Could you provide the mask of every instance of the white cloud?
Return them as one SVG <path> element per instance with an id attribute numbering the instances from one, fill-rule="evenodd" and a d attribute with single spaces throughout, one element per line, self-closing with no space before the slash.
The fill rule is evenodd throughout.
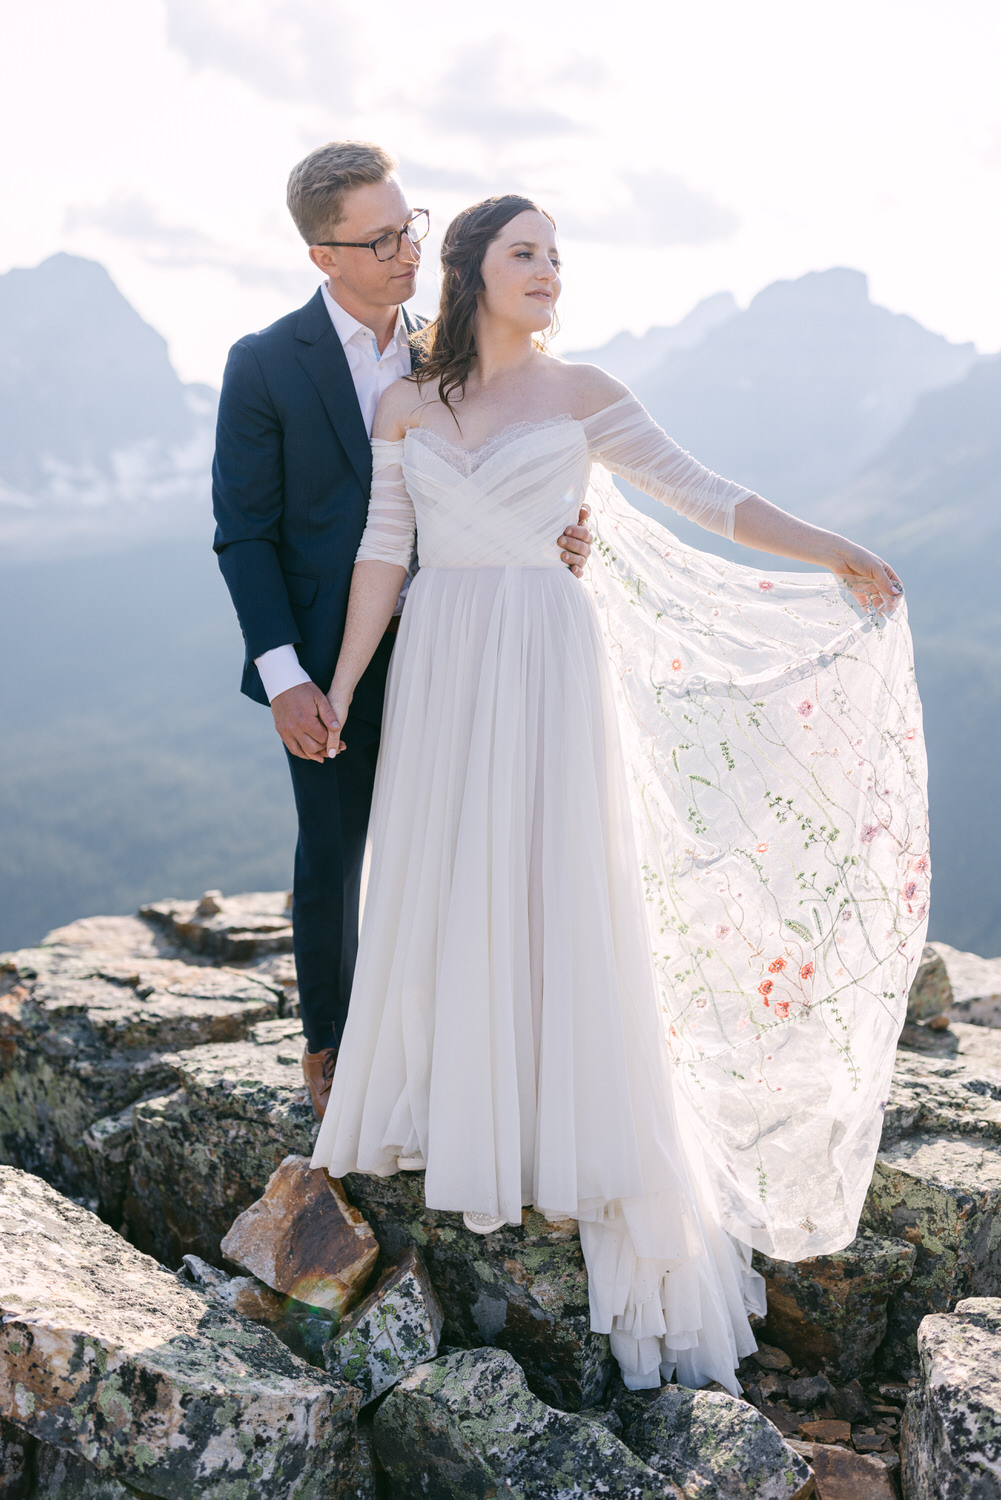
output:
<path id="1" fill-rule="evenodd" d="M 546 81 L 526 71 L 524 54 L 503 37 L 494 37 L 463 48 L 443 75 L 422 93 L 420 108 L 428 123 L 442 131 L 477 139 L 494 148 L 511 142 L 576 134 L 585 129 L 576 119 L 547 103 Z"/>
<path id="2" fill-rule="evenodd" d="M 698 246 L 729 238 L 739 228 L 739 218 L 732 210 L 718 203 L 711 195 L 688 186 L 680 177 L 658 170 L 645 173 L 624 171 L 619 174 L 624 190 L 621 207 L 602 208 L 590 213 L 582 206 L 557 214 L 558 228 L 567 237 L 622 244 L 677 246 Z"/>
<path id="3" fill-rule="evenodd" d="M 279 6 L 266 0 L 245 0 L 238 6 L 218 4 L 210 0 L 165 0 L 168 42 L 198 69 L 213 68 L 242 80 L 265 97 L 300 104 L 314 103 L 326 108 L 350 108 L 353 95 L 353 80 L 356 70 L 356 28 L 349 7 L 332 0 L 283 0 Z"/>
<path id="4" fill-rule="evenodd" d="M 66 212 L 64 228 L 69 235 L 91 232 L 130 244 L 150 265 L 181 270 L 210 269 L 224 271 L 241 286 L 265 288 L 296 297 L 315 284 L 315 277 L 306 271 L 270 265 L 242 254 L 191 226 L 175 224 L 165 220 L 156 207 L 139 192 L 120 190 L 100 205 L 71 205 Z"/>

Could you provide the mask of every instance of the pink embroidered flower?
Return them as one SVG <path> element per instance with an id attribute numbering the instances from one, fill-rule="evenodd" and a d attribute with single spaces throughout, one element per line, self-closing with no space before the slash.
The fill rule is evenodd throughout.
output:
<path id="1" fill-rule="evenodd" d="M 756 847 L 756 852 L 763 854 L 769 852 L 769 842 L 761 842 Z"/>
<path id="2" fill-rule="evenodd" d="M 814 707 L 813 703 L 809 700 L 804 699 L 799 705 L 796 710 L 799 715 L 805 718 L 812 714 Z"/>
<path id="3" fill-rule="evenodd" d="M 916 872 L 923 873 L 927 873 L 929 866 L 928 855 L 924 855 L 911 862 L 911 869 Z"/>
<path id="4" fill-rule="evenodd" d="M 782 1019 L 786 1018 L 789 1013 L 789 1003 L 786 1001 L 776 1001 L 774 1008 L 776 1016 Z"/>
<path id="5" fill-rule="evenodd" d="M 716 925 L 715 934 L 718 940 L 723 940 L 728 936 L 731 930 L 729 926 L 721 923 Z"/>
<path id="6" fill-rule="evenodd" d="M 912 741 L 916 738 L 918 733 L 917 729 L 912 727 L 905 731 L 905 739 Z"/>
<path id="7" fill-rule="evenodd" d="M 675 671 L 679 671 L 682 667 L 682 661 L 678 658 L 672 659 L 672 669 Z"/>
<path id="8" fill-rule="evenodd" d="M 787 964 L 785 957 L 777 957 L 769 964 L 768 968 L 770 973 L 777 973 L 783 971 Z"/>
<path id="9" fill-rule="evenodd" d="M 904 886 L 902 892 L 905 901 L 909 901 L 913 900 L 917 893 L 917 883 L 913 881 L 909 881 Z"/>
<path id="10" fill-rule="evenodd" d="M 761 994 L 766 997 L 771 993 L 774 987 L 774 982 L 769 979 L 765 979 L 759 984 L 758 989 Z M 766 1004 L 768 1003 L 766 998 Z"/>
<path id="11" fill-rule="evenodd" d="M 805 981 L 814 975 L 814 965 L 812 961 L 809 961 L 800 968 L 800 978 Z"/>
<path id="12" fill-rule="evenodd" d="M 759 580 L 758 586 L 760 590 L 767 591 L 773 589 L 774 585 L 772 581 L 768 580 Z"/>
<path id="13" fill-rule="evenodd" d="M 873 842 L 882 830 L 882 826 L 878 824 L 867 824 L 863 826 L 861 837 L 861 841 L 867 844 Z"/>

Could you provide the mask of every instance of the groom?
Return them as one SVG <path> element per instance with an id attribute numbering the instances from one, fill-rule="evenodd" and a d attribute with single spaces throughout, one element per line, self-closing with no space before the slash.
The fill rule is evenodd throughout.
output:
<path id="1" fill-rule="evenodd" d="M 347 1009 L 357 948 L 361 872 L 378 747 L 385 681 L 400 609 L 353 695 L 350 745 L 334 759 L 327 756 L 334 716 L 326 696 L 341 642 L 354 559 L 365 524 L 371 479 L 370 431 L 379 397 L 389 384 L 412 371 L 409 336 L 416 326 L 403 305 L 414 293 L 427 212 L 411 208 L 394 174 L 396 164 L 387 152 L 367 142 L 332 142 L 311 152 L 289 175 L 288 209 L 324 282 L 305 306 L 232 346 L 220 398 L 213 480 L 216 551 L 246 642 L 242 692 L 269 706 L 288 757 L 298 818 L 293 890 L 293 941 L 305 1045 L 302 1067 L 317 1117 L 325 1110 Z M 590 551 L 590 535 L 580 524 L 559 537 L 563 561 L 578 574 Z"/>

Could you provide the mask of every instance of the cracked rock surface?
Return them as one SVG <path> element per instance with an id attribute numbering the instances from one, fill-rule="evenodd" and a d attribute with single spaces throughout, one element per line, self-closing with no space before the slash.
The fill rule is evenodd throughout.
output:
<path id="1" fill-rule="evenodd" d="M 906 1500 L 997 1500 L 1001 1495 L 1001 1298 L 973 1298 L 960 1301 L 951 1315 L 931 1315 L 922 1321 L 918 1334 L 922 1379 L 906 1407 L 902 1460 Z"/>
<path id="2" fill-rule="evenodd" d="M 0 1167 L 0 1409 L 23 1431 L 92 1464 L 99 1474 L 168 1500 L 246 1500 L 281 1495 L 289 1500 L 326 1500 L 350 1482 L 354 1469 L 356 1392 L 297 1359 L 265 1329 L 210 1302 L 121 1239 L 107 1225 L 39 1179 L 12 1167 Z"/>

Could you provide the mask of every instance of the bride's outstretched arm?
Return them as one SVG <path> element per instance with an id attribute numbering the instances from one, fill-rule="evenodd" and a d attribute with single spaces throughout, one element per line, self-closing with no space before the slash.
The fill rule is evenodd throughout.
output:
<path id="1" fill-rule="evenodd" d="M 589 371 L 596 407 L 583 421 L 591 457 L 697 524 L 746 546 L 824 567 L 841 577 L 861 603 L 885 610 L 893 609 L 902 590 L 899 579 L 881 558 L 841 536 L 796 518 L 751 491 L 708 470 L 666 435 L 637 399 L 617 381 L 599 371 Z M 607 403 L 596 406 L 602 394 Z"/>

